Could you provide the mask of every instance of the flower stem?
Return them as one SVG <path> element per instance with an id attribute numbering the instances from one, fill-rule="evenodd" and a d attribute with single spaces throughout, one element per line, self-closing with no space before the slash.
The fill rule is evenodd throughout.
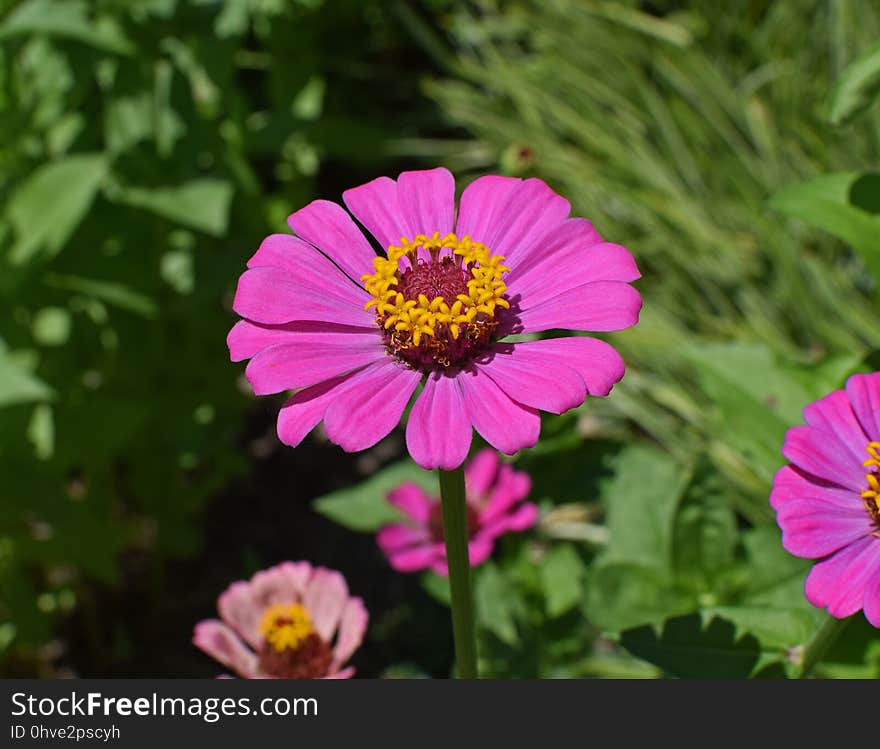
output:
<path id="1" fill-rule="evenodd" d="M 805 645 L 801 662 L 801 668 L 798 674 L 798 678 L 807 678 L 839 636 L 845 627 L 854 617 L 839 619 L 828 616 L 822 625 L 815 633 L 810 641 Z"/>
<path id="2" fill-rule="evenodd" d="M 472 597 L 470 585 L 470 569 L 468 541 L 467 510 L 463 467 L 451 471 L 439 470 L 439 480 L 442 503 L 443 525 L 449 575 L 454 640 L 458 678 L 477 678 L 476 645 Z"/>

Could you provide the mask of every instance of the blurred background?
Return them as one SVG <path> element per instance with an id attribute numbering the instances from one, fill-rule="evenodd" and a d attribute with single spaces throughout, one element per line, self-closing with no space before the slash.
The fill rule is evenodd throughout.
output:
<path id="1" fill-rule="evenodd" d="M 315 197 L 339 201 L 342 190 L 384 174 L 444 164 L 455 172 L 460 187 L 484 172 L 541 177 L 612 241 L 627 245 L 642 269 L 643 318 L 635 329 L 607 337 L 627 359 L 628 373 L 611 397 L 544 421 L 541 443 L 516 461 L 532 478 L 542 517 L 536 531 L 507 538 L 476 579 L 484 673 L 500 676 L 705 676 L 698 649 L 673 662 L 656 638 L 703 643 L 730 655 L 711 675 L 781 676 L 818 619 L 801 592 L 807 564 L 784 553 L 767 497 L 785 429 L 801 420 L 800 409 L 859 369 L 876 369 L 880 334 L 872 275 L 878 268 L 880 109 L 871 106 L 880 87 L 880 10 L 872 0 L 744 0 L 721 11 L 713 0 L 23 0 L 0 0 L 0 676 L 210 677 L 222 670 L 189 643 L 194 622 L 213 615 L 216 597 L 229 583 L 286 558 L 339 568 L 372 614 L 368 638 L 353 660 L 361 676 L 448 676 L 452 646 L 442 578 L 392 573 L 371 533 L 388 517 L 383 495 L 408 469 L 400 430 L 365 454 L 347 455 L 315 433 L 294 451 L 279 444 L 274 421 L 280 399 L 254 398 L 225 346 L 237 277 L 265 234 L 286 230 L 285 217 Z M 878 636 L 860 618 L 823 668 L 827 676 L 880 676 Z"/>

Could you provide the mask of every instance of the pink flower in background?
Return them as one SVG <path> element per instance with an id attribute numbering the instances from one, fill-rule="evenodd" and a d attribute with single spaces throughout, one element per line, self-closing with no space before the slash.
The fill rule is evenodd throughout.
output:
<path id="1" fill-rule="evenodd" d="M 536 443 L 540 428 L 539 409 L 559 414 L 581 404 L 587 395 L 606 396 L 625 371 L 622 359 L 608 343 L 581 335 L 519 342 L 504 340 L 511 334 L 561 330 L 613 332 L 636 324 L 642 299 L 629 283 L 640 277 L 632 256 L 623 246 L 604 242 L 588 220 L 568 217 L 571 205 L 540 180 L 485 176 L 465 188 L 456 214 L 454 178 L 445 168 L 401 173 L 397 181 L 384 177 L 344 192 L 345 205 L 383 247 L 378 257 L 349 214 L 335 203 L 317 199 L 291 216 L 288 223 L 298 236 L 275 234 L 265 239 L 239 280 L 233 308 L 242 317 L 227 337 L 232 360 L 250 359 L 245 373 L 257 395 L 297 390 L 278 413 L 278 436 L 294 447 L 322 420 L 328 438 L 349 452 L 372 447 L 394 428 L 419 385 L 425 383 L 411 410 L 405 435 L 410 454 L 424 468 L 456 469 L 467 457 L 474 429 L 498 450 L 510 454 Z"/>
<path id="2" fill-rule="evenodd" d="M 501 463 L 497 453 L 490 449 L 484 449 L 475 455 L 465 467 L 470 561 L 472 567 L 481 564 L 491 555 L 496 538 L 508 532 L 522 531 L 534 525 L 538 515 L 537 506 L 523 501 L 531 491 L 531 479 L 525 472 L 515 471 L 511 465 Z M 439 574 L 447 575 L 446 552 L 443 534 L 441 500 L 427 495 L 417 484 L 406 483 L 389 492 L 388 500 L 407 516 L 406 522 L 384 526 L 377 534 L 377 542 L 394 569 L 404 573 L 430 568 Z"/>
<path id="3" fill-rule="evenodd" d="M 233 583 L 218 599 L 219 620 L 206 620 L 196 624 L 193 640 L 195 645 L 240 676 L 246 678 L 351 678 L 355 668 L 344 666 L 363 639 L 369 617 L 361 599 L 350 596 L 345 579 L 339 572 L 312 566 L 307 562 L 286 562 L 255 574 L 250 580 Z"/>
<path id="4" fill-rule="evenodd" d="M 804 408 L 805 425 L 788 430 L 782 452 L 791 464 L 777 471 L 770 499 L 783 533 L 783 547 L 796 556 L 818 560 L 807 577 L 805 591 L 808 601 L 837 618 L 845 618 L 862 609 L 873 626 L 880 627 L 880 373 L 850 376 L 845 390 L 835 391 Z"/>

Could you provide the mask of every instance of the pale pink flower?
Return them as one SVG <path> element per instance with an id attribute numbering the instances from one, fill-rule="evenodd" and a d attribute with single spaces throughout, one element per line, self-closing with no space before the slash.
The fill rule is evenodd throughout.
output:
<path id="1" fill-rule="evenodd" d="M 240 676 L 246 678 L 351 678 L 355 668 L 344 666 L 362 642 L 368 621 L 368 614 L 360 598 L 350 596 L 346 582 L 341 573 L 301 561 L 284 563 L 256 573 L 250 580 L 232 583 L 218 598 L 219 619 L 203 620 L 196 625 L 193 638 L 195 645 Z"/>
<path id="2" fill-rule="evenodd" d="M 537 506 L 524 501 L 532 488 L 528 473 L 514 470 L 510 464 L 502 464 L 495 450 L 485 449 L 475 455 L 465 467 L 470 566 L 482 564 L 490 557 L 497 537 L 510 532 L 522 531 L 534 525 L 538 516 Z M 388 493 L 388 501 L 402 511 L 407 518 L 405 522 L 385 526 L 377 533 L 377 541 L 393 568 L 404 573 L 429 568 L 442 575 L 448 574 L 442 522 L 441 499 L 429 496 L 415 483 L 404 483 Z"/>
<path id="3" fill-rule="evenodd" d="M 227 337 L 232 360 L 250 359 L 245 374 L 257 395 L 297 390 L 279 412 L 277 429 L 281 441 L 294 447 L 321 421 L 329 439 L 349 452 L 367 449 L 388 434 L 397 424 L 419 385 L 424 384 L 412 407 L 406 429 L 406 444 L 414 460 L 424 468 L 455 469 L 466 460 L 474 429 L 492 446 L 508 455 L 537 443 L 541 410 L 559 414 L 582 404 L 587 396 L 605 396 L 624 373 L 624 362 L 611 345 L 590 336 L 558 336 L 563 331 L 617 331 L 637 323 L 642 298 L 630 284 L 640 276 L 633 258 L 623 246 L 605 241 L 587 219 L 569 218 L 570 204 L 540 180 L 490 176 L 478 178 L 464 190 L 456 211 L 454 177 L 442 168 L 402 173 L 396 181 L 384 176 L 343 193 L 345 205 L 382 247 L 378 256 L 347 211 L 335 203 L 317 199 L 287 219 L 296 236 L 274 234 L 265 239 L 239 280 L 233 308 L 242 317 Z M 524 342 L 511 339 L 512 334 L 550 332 L 552 337 Z"/>

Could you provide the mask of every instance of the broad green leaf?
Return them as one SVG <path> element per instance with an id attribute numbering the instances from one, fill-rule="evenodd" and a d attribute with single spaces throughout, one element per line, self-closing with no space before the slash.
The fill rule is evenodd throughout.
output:
<path id="1" fill-rule="evenodd" d="M 610 533 L 609 542 L 599 560 L 600 564 L 619 563 L 637 564 L 652 567 L 664 574 L 670 568 L 674 518 L 689 478 L 688 472 L 669 455 L 653 448 L 640 446 L 630 446 L 621 451 L 615 462 L 616 469 L 615 478 L 604 488 L 603 499 L 607 508 L 607 525 Z"/>
<path id="2" fill-rule="evenodd" d="M 317 512 L 346 527 L 356 531 L 373 532 L 383 525 L 401 521 L 402 515 L 398 510 L 387 502 L 387 495 L 390 490 L 406 482 L 414 482 L 423 488 L 431 497 L 438 492 L 436 478 L 433 473 L 423 470 L 410 460 L 403 460 L 385 468 L 369 478 L 350 487 L 317 498 L 312 506 Z"/>
<path id="3" fill-rule="evenodd" d="M 846 172 L 826 175 L 807 182 L 790 186 L 776 193 L 770 200 L 770 207 L 832 234 L 851 246 L 860 256 L 866 267 L 876 279 L 880 278 L 880 219 L 852 204 L 850 198 L 850 190 L 857 178 L 858 174 Z"/>
<path id="4" fill-rule="evenodd" d="M 620 643 L 634 655 L 655 664 L 671 675 L 683 678 L 704 678 L 727 679 L 746 678 L 753 672 L 762 654 L 760 643 L 752 634 L 737 635 L 736 627 L 729 621 L 717 615 L 709 617 L 705 624 L 699 612 L 669 619 L 665 622 L 660 633 L 652 626 L 644 626 L 622 632 Z"/>
<path id="5" fill-rule="evenodd" d="M 483 628 L 491 632 L 507 645 L 516 646 L 520 639 L 516 623 L 517 617 L 523 612 L 524 604 L 516 588 L 506 577 L 503 571 L 494 563 L 490 561 L 480 568 L 474 584 L 475 607 L 479 621 Z"/>
<path id="6" fill-rule="evenodd" d="M 53 396 L 53 390 L 46 384 L 25 368 L 7 351 L 0 349 L 0 407 L 21 403 L 47 400 Z"/>
<path id="7" fill-rule="evenodd" d="M 684 352 L 696 368 L 703 389 L 711 399 L 717 411 L 716 425 L 718 430 L 724 430 L 723 438 L 733 445 L 746 457 L 765 480 L 769 481 L 783 461 L 780 450 L 786 430 L 800 419 L 800 411 L 811 399 L 803 387 L 778 365 L 772 352 L 760 345 L 732 344 L 707 344 L 687 347 Z"/>
<path id="8" fill-rule="evenodd" d="M 228 181 L 210 178 L 191 180 L 178 187 L 144 188 L 131 187 L 123 188 L 112 196 L 114 200 L 149 211 L 169 220 L 204 232 L 216 236 L 221 236 L 226 232 L 230 205 L 233 193 L 233 186 Z"/>
<path id="9" fill-rule="evenodd" d="M 113 18 L 105 16 L 95 17 L 89 13 L 89 4 L 80 0 L 27 0 L 10 13 L 0 28 L 0 39 L 21 35 L 47 35 L 66 38 L 85 43 L 99 49 L 123 55 L 132 54 L 136 49 Z"/>
<path id="10" fill-rule="evenodd" d="M 591 568 L 588 580 L 587 613 L 591 621 L 604 630 L 615 632 L 644 624 L 661 622 L 669 616 L 690 612 L 697 608 L 697 600 L 692 593 L 679 587 L 666 575 L 654 568 L 632 564 L 606 564 Z"/>
<path id="11" fill-rule="evenodd" d="M 49 163 L 37 169 L 15 191 L 7 204 L 6 215 L 16 234 L 16 240 L 9 252 L 9 260 L 14 265 L 21 265 L 32 259 L 41 251 L 51 256 L 59 252 L 75 230 L 91 205 L 107 172 L 108 162 L 102 154 L 76 154 Z"/>
<path id="12" fill-rule="evenodd" d="M 765 606 L 736 605 L 738 606 L 721 606 L 704 609 L 704 615 L 710 616 L 717 615 L 735 624 L 737 637 L 747 633 L 756 637 L 764 649 L 776 649 L 783 657 L 787 650 L 805 643 L 815 631 L 815 618 L 807 611 L 801 608 L 773 608 Z"/>
<path id="13" fill-rule="evenodd" d="M 676 516 L 674 536 L 674 561 L 678 579 L 693 581 L 697 586 L 707 590 L 711 588 L 715 577 L 733 563 L 737 536 L 736 519 L 722 480 L 716 473 L 700 472 L 694 482 L 689 488 Z"/>
<path id="14" fill-rule="evenodd" d="M 583 602 L 585 595 L 585 567 L 582 559 L 570 544 L 561 544 L 552 547 L 540 564 L 540 577 L 542 589 L 545 597 L 547 614 L 551 617 L 556 617 L 566 613 Z"/>
<path id="15" fill-rule="evenodd" d="M 880 94 L 880 43 L 870 49 L 846 67 L 832 90 L 829 101 L 829 118 L 832 124 L 839 125 L 847 123 L 870 106 Z"/>

